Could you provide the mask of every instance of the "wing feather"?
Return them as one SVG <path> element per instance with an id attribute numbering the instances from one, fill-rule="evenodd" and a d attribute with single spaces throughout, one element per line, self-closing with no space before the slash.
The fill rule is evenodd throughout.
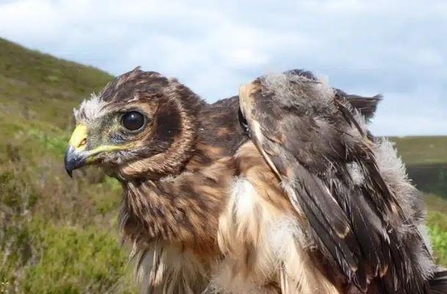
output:
<path id="1" fill-rule="evenodd" d="M 397 199 L 379 172 L 371 147 L 373 143 L 359 112 L 357 116 L 354 107 L 364 108 L 365 116 L 371 116 L 379 98 L 374 96 L 375 103 L 366 101 L 362 96 L 346 95 L 342 91 L 329 88 L 318 81 L 308 72 L 293 71 L 277 76 L 259 78 L 253 82 L 241 87 L 239 95 L 241 112 L 253 141 L 281 181 L 290 200 L 296 211 L 306 217 L 311 227 L 310 234 L 320 250 L 328 260 L 338 266 L 348 281 L 364 292 L 373 279 L 380 279 L 380 287 L 384 293 L 427 293 L 427 287 L 416 265 L 409 262 L 411 250 L 397 233 L 397 227 L 411 224 L 404 214 Z M 356 180 L 349 171 L 354 164 L 357 168 L 357 173 L 361 175 L 361 180 Z"/>

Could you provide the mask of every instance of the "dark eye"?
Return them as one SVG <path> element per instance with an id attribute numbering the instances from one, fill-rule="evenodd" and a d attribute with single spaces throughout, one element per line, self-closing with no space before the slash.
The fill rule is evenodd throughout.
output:
<path id="1" fill-rule="evenodd" d="M 141 129 L 145 123 L 145 119 L 144 115 L 139 112 L 135 111 L 125 113 L 122 117 L 122 125 L 127 129 L 131 131 L 135 131 Z"/>

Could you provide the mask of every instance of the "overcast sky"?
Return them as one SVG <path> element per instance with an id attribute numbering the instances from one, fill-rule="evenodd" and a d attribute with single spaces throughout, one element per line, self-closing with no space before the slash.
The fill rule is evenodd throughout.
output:
<path id="1" fill-rule="evenodd" d="M 386 1 L 320 0 L 308 1 L 286 0 L 271 1 L 263 0 L 252 1 L 230 0 L 215 1 L 169 0 L 159 1 L 137 0 L 0 0 L 0 36 L 32 48 L 64 58 L 91 65 L 117 75 L 141 65 L 143 69 L 157 71 L 168 76 L 174 76 L 210 102 L 236 94 L 240 84 L 265 73 L 276 72 L 294 68 L 304 68 L 328 79 L 330 84 L 351 93 L 370 95 L 382 93 L 385 97 L 372 124 L 373 131 L 378 135 L 447 134 L 447 0 L 425 1 L 402 0 Z"/>

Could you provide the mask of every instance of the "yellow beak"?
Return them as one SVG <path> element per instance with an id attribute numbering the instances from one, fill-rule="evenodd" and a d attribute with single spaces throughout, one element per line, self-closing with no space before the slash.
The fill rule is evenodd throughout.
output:
<path id="1" fill-rule="evenodd" d="M 104 152 L 118 150 L 123 150 L 129 147 L 126 145 L 117 146 L 113 145 L 102 145 L 90 150 L 87 150 L 87 142 L 88 130 L 86 126 L 80 123 L 73 132 L 69 142 L 69 145 L 66 151 L 65 158 L 65 168 L 68 173 L 71 177 L 73 170 L 81 167 L 93 161 L 93 157 L 98 154 Z"/>
<path id="2" fill-rule="evenodd" d="M 70 139 L 68 147 L 66 151 L 64 161 L 66 171 L 71 178 L 73 170 L 83 166 L 87 163 L 87 159 L 91 156 L 91 152 L 86 151 L 87 135 L 87 126 L 80 124 L 75 129 Z"/>

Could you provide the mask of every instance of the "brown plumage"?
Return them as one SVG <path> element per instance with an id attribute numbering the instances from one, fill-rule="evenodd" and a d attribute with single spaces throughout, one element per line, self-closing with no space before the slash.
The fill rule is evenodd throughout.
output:
<path id="1" fill-rule="evenodd" d="M 85 101 L 75 113 L 78 126 L 72 137 L 66 157 L 67 172 L 87 164 L 97 164 L 122 183 L 123 199 L 120 218 L 125 240 L 133 244 L 144 293 L 374 293 L 447 293 L 446 274 L 437 270 L 431 257 L 429 241 L 426 237 L 423 208 L 418 192 L 407 179 L 401 161 L 388 141 L 374 138 L 365 124 L 374 114 L 380 96 L 370 98 L 351 95 L 328 86 L 308 72 L 296 70 L 280 74 L 261 77 L 242 87 L 239 95 L 209 105 L 175 79 L 168 79 L 155 72 L 143 72 L 138 68 L 116 78 L 97 96 Z"/>

